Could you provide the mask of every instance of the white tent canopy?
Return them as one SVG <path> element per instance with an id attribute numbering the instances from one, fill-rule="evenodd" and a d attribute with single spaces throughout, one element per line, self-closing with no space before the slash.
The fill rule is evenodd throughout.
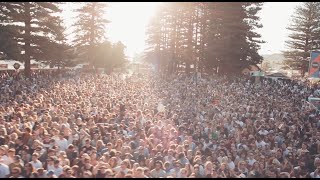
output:
<path id="1" fill-rule="evenodd" d="M 24 63 L 18 61 L 8 60 L 0 60 L 0 64 L 8 64 L 8 66 L 7 70 L 13 70 L 14 70 L 14 66 L 12 66 L 16 63 L 19 63 L 21 65 L 19 69 L 24 69 Z M 52 69 L 49 65 L 46 65 L 42 63 L 34 61 L 35 60 L 31 60 L 31 64 L 38 64 L 38 68 L 36 69 Z M 6 70 L 7 69 L 0 69 L 2 70 Z M 54 69 L 56 68 L 52 68 Z"/>

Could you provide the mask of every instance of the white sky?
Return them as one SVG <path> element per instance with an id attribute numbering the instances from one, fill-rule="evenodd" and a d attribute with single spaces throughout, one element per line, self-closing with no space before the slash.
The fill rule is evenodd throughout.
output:
<path id="1" fill-rule="evenodd" d="M 295 7 L 302 2 L 266 2 L 262 8 L 260 12 L 261 23 L 263 24 L 263 28 L 259 29 L 258 31 L 262 36 L 262 40 L 267 42 L 261 45 L 261 49 L 259 53 L 263 55 L 265 54 L 280 53 L 281 51 L 286 49 L 285 45 L 285 41 L 288 40 L 289 31 L 285 28 L 291 23 L 291 16 L 294 12 Z"/>
<path id="2" fill-rule="evenodd" d="M 127 46 L 126 55 L 131 59 L 135 53 L 141 53 L 145 48 L 145 33 L 146 27 L 150 19 L 153 15 L 157 6 L 162 2 L 110 2 L 106 12 L 107 19 L 111 21 L 106 27 L 106 32 L 108 39 L 112 42 L 122 41 Z M 265 54 L 278 53 L 285 49 L 285 45 L 284 43 L 287 39 L 289 31 L 285 29 L 289 23 L 295 7 L 302 2 L 266 2 L 260 12 L 261 22 L 264 27 L 257 31 L 262 35 L 262 39 L 267 42 L 263 44 L 259 53 L 263 55 Z M 67 27 L 69 27 L 72 22 L 71 17 L 75 16 L 68 4 L 63 8 Z M 67 34 L 71 34 L 70 37 L 72 36 L 72 29 L 67 29 Z"/>

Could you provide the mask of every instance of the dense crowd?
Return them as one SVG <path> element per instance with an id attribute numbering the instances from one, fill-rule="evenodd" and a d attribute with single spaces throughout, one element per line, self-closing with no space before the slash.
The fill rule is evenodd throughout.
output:
<path id="1" fill-rule="evenodd" d="M 31 78 L 9 78 L 10 74 L 1 78 L 0 101 L 0 178 L 9 177 L 41 178 L 128 178 L 133 177 L 170 178 L 168 177 L 183 178 L 217 177 L 224 178 L 235 177 L 239 178 L 254 177 L 258 178 L 269 177 L 307 177 L 316 178 L 320 177 L 320 134 L 318 130 L 320 123 L 317 111 L 307 106 L 306 100 L 315 90 L 299 82 L 262 79 L 258 85 L 244 77 L 212 76 L 196 80 L 182 76 L 163 78 L 147 75 L 139 75 L 125 76 L 117 74 L 108 75 L 100 74 L 72 74 L 56 76 L 45 74 Z"/>

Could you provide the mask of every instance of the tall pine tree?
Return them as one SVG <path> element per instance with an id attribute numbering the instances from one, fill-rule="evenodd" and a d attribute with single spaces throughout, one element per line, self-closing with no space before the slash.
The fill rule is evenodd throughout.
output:
<path id="1" fill-rule="evenodd" d="M 289 39 L 286 43 L 288 50 L 283 52 L 286 58 L 285 64 L 292 69 L 299 70 L 303 76 L 307 72 L 308 68 L 308 62 L 307 60 L 310 55 L 311 50 L 318 50 L 320 46 L 320 2 L 302 2 L 304 3 L 297 7 L 293 16 L 292 17 L 292 22 L 287 29 L 291 31 L 291 34 L 289 35 Z"/>
<path id="2" fill-rule="evenodd" d="M 223 72 L 238 73 L 244 68 L 250 65 L 262 62 L 262 57 L 257 53 L 260 48 L 261 36 L 255 30 L 262 27 L 259 21 L 258 13 L 261 9 L 262 3 L 230 2 L 213 2 L 209 3 L 197 2 L 186 3 L 168 3 L 163 5 L 157 15 L 150 24 L 148 34 L 148 39 L 147 43 L 149 47 L 147 54 L 154 59 L 158 59 L 158 64 L 163 71 L 161 72 L 177 72 L 177 67 L 184 66 L 186 74 L 189 74 L 192 65 L 194 67 L 193 71 L 202 71 L 206 69 L 211 71 L 218 68 Z"/>
<path id="3" fill-rule="evenodd" d="M 17 28 L 11 25 L 13 22 L 13 14 L 14 14 L 16 10 L 13 5 L 9 2 L 0 2 L 0 51 L 1 55 L 0 55 L 2 59 L 19 59 L 20 52 L 17 40 L 18 33 L 19 33 Z"/>
<path id="4" fill-rule="evenodd" d="M 6 8 L 10 22 L 6 25 L 10 28 L 15 32 L 18 32 L 14 39 L 19 45 L 22 50 L 20 54 L 22 54 L 20 58 L 15 60 L 23 61 L 25 65 L 25 72 L 26 76 L 30 76 L 31 64 L 31 60 L 39 61 L 44 62 L 52 61 L 54 56 L 59 52 L 51 51 L 51 48 L 56 47 L 56 39 L 61 30 L 59 22 L 60 17 L 56 14 L 62 11 L 58 7 L 59 3 L 53 2 L 9 2 L 5 5 L 10 8 Z"/>
<path id="5" fill-rule="evenodd" d="M 105 25 L 110 22 L 104 16 L 107 5 L 105 2 L 87 2 L 82 6 L 75 10 L 78 14 L 78 18 L 76 22 L 73 26 L 75 27 L 75 38 L 73 41 L 74 46 L 79 50 L 83 52 L 84 57 L 81 57 L 84 62 L 87 62 L 93 65 L 98 65 L 97 59 L 94 54 L 95 48 L 100 44 L 106 41 L 105 32 Z"/>

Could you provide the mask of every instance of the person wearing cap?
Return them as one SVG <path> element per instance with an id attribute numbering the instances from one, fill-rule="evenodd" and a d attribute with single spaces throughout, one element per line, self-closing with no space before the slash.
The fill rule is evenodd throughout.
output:
<path id="1" fill-rule="evenodd" d="M 57 178 L 57 177 L 54 172 L 53 170 L 49 170 L 46 174 L 47 178 Z"/>
<path id="2" fill-rule="evenodd" d="M 47 178 L 46 173 L 48 171 L 44 170 L 44 168 L 40 168 L 36 170 L 37 173 L 39 178 L 46 178 L 46 176 Z"/>

